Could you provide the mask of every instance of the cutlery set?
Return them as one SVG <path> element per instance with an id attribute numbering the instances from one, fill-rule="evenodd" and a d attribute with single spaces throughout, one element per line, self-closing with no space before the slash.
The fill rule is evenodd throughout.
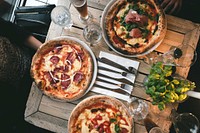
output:
<path id="1" fill-rule="evenodd" d="M 137 70 L 139 66 L 139 62 L 134 61 L 133 63 L 137 63 L 136 68 L 125 63 L 123 63 L 123 65 L 117 60 L 123 60 L 123 57 L 122 59 L 118 59 L 118 56 L 114 55 L 105 57 L 106 56 L 105 53 L 100 53 L 100 56 L 105 56 L 103 57 L 99 57 L 97 58 L 98 68 L 98 72 L 97 76 L 96 81 L 92 90 L 90 91 L 96 92 L 102 94 L 108 95 L 124 100 L 126 99 L 127 100 L 131 94 L 134 88 L 135 79 L 137 75 L 138 71 Z M 121 62 L 126 62 L 130 59 L 125 59 L 127 61 L 123 61 Z"/>

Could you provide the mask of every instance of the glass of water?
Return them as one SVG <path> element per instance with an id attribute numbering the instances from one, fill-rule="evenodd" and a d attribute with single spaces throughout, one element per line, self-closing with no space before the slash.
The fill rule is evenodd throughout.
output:
<path id="1" fill-rule="evenodd" d="M 102 36 L 102 30 L 100 26 L 98 25 L 100 24 L 94 23 L 90 23 L 84 27 L 83 30 L 83 37 L 84 37 L 86 41 L 90 43 L 90 46 L 92 46 L 96 44 L 101 40 Z"/>
<path id="2" fill-rule="evenodd" d="M 54 23 L 64 28 L 64 29 L 68 29 L 72 27 L 73 23 L 71 17 L 71 13 L 70 15 L 69 9 L 64 6 L 57 6 L 52 10 L 51 14 L 51 18 Z"/>
<path id="3" fill-rule="evenodd" d="M 130 112 L 133 116 L 133 117 L 135 120 L 136 121 L 144 120 L 148 114 L 148 105 L 144 100 L 136 98 L 137 97 L 131 97 L 129 101 L 127 101 L 127 104 L 126 102 L 128 108 Z"/>

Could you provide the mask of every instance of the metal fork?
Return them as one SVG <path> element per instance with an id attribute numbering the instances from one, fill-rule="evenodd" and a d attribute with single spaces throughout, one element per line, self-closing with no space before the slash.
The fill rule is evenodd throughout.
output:
<path id="1" fill-rule="evenodd" d="M 118 81 L 104 77 L 100 76 L 97 77 L 97 82 L 96 80 L 95 84 L 104 88 L 115 90 L 119 89 L 124 91 L 128 93 L 129 94 L 131 94 L 133 90 L 133 86 L 128 84 L 122 83 Z"/>
<path id="2" fill-rule="evenodd" d="M 103 75 L 111 78 L 118 79 L 124 79 L 130 83 L 128 84 L 134 84 L 135 79 L 135 75 L 131 73 L 128 73 L 124 71 L 118 72 L 120 71 L 116 71 L 112 69 L 100 66 L 98 66 L 99 71 L 98 72 L 99 75 Z M 118 75 L 119 74 L 121 75 Z"/>

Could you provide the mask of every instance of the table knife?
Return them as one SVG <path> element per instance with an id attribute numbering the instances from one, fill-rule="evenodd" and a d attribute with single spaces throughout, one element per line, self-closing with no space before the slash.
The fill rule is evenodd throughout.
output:
<path id="1" fill-rule="evenodd" d="M 107 89 L 104 88 L 99 86 L 92 86 L 94 87 L 90 90 L 93 92 L 100 94 L 109 96 L 114 97 L 121 100 L 125 101 L 129 101 L 130 100 L 130 96 L 128 95 L 127 95 L 117 92 Z"/>
<path id="2" fill-rule="evenodd" d="M 122 65 L 111 60 L 104 57 L 100 57 L 102 58 L 97 58 L 98 61 L 101 62 L 105 63 L 111 66 L 118 68 L 127 72 L 132 73 L 136 75 L 137 75 L 137 70 L 133 67 L 128 67 L 128 68 Z"/>
<path id="3" fill-rule="evenodd" d="M 109 82 L 105 82 L 104 80 L 98 79 L 97 79 L 95 83 L 95 85 L 101 86 L 101 87 L 113 90 L 120 90 L 126 92 L 127 94 L 131 94 L 132 92 L 133 87 L 131 85 L 132 89 L 130 89 L 129 86 L 127 87 L 128 89 L 123 88 L 119 85 L 117 84 L 113 84 Z"/>

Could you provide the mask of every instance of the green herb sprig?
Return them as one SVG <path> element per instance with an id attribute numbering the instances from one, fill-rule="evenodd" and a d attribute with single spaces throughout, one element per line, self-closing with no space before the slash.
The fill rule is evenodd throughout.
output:
<path id="1" fill-rule="evenodd" d="M 161 110 L 165 109 L 166 104 L 169 103 L 179 102 L 185 100 L 187 96 L 186 91 L 194 89 L 196 87 L 194 82 L 191 82 L 187 80 L 173 77 L 173 71 L 172 66 L 163 65 L 163 63 L 161 62 L 156 62 L 152 67 L 148 76 L 148 79 L 146 83 L 145 81 L 146 93 L 146 94 L 150 95 L 153 101 L 152 102 L 153 105 L 158 105 L 158 108 Z"/>

